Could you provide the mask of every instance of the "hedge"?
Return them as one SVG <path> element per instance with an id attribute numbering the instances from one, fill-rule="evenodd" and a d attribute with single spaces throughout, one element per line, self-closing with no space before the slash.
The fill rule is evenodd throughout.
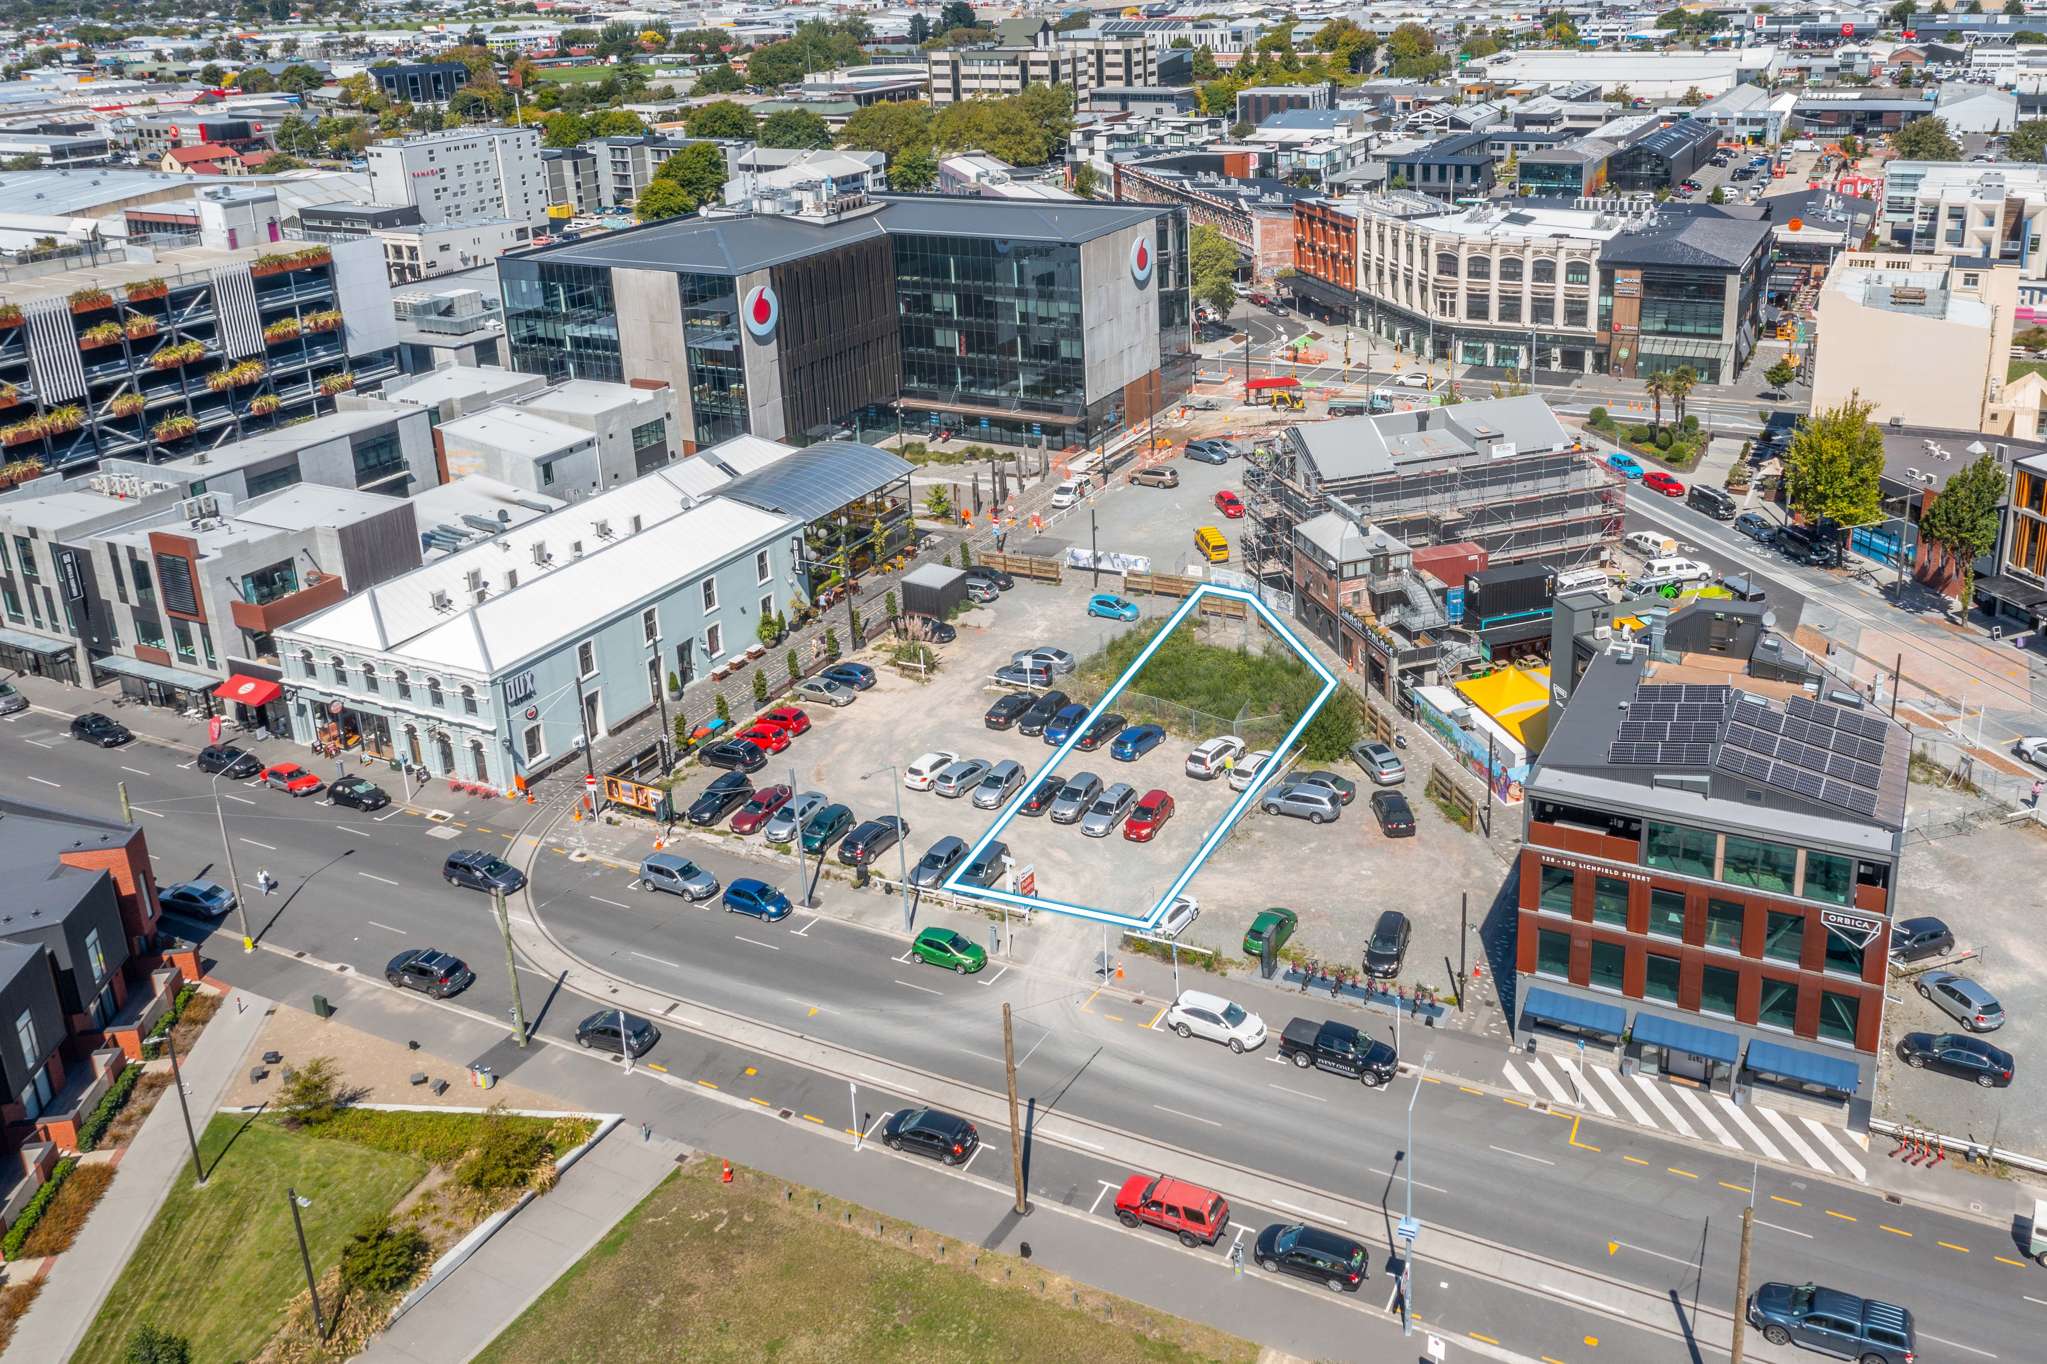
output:
<path id="1" fill-rule="evenodd" d="M 142 1042 L 144 1059 L 154 1059 L 160 1050 L 162 1039 L 178 1021 L 191 998 L 197 993 L 198 985 L 189 981 L 178 990 L 168 1010 L 151 1029 Z"/>
<path id="2" fill-rule="evenodd" d="M 23 1243 L 45 1212 L 61 1186 L 78 1163 L 75 1158 L 67 1157 L 58 1161 L 51 1176 L 37 1192 L 0 1242 L 0 1250 L 10 1261 L 18 1257 Z"/>
<path id="3" fill-rule="evenodd" d="M 417 1156 L 437 1166 L 453 1167 L 478 1146 L 485 1122 L 492 1120 L 537 1132 L 547 1140 L 551 1155 L 558 1156 L 584 1142 L 595 1129 L 595 1120 L 567 1117 L 551 1118 L 504 1114 L 443 1112 L 423 1113 L 352 1107 L 341 1110 L 330 1120 L 306 1129 L 321 1138 L 336 1138 L 391 1152 Z"/>
<path id="4" fill-rule="evenodd" d="M 127 1103 L 143 1072 L 143 1066 L 138 1063 L 127 1065 L 79 1130 L 77 1148 L 81 1153 L 94 1150 L 114 1118 Z"/>

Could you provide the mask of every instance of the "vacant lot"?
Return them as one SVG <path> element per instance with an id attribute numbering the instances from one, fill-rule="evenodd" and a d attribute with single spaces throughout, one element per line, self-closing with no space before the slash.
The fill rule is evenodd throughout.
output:
<path id="1" fill-rule="evenodd" d="M 940 1238 L 920 1231 L 914 1249 L 904 1247 L 904 1226 L 886 1222 L 882 1240 L 870 1235 L 877 1218 L 858 1217 L 859 1231 L 843 1224 L 849 1206 L 805 1192 L 785 1201 L 782 1182 L 739 1169 L 734 1185 L 722 1185 L 717 1164 L 701 1160 L 670 1177 L 479 1357 L 483 1364 L 566 1364 L 570 1361 L 749 1361 L 782 1359 L 859 1364 L 884 1359 L 912 1364 L 1023 1359 L 1051 1361 L 1135 1361 L 1252 1360 L 1258 1352 L 1250 1343 L 1084 1288 L 1074 1309 L 1071 1283 L 1001 1255 L 965 1246 L 946 1240 L 947 1263 L 936 1260 Z"/>

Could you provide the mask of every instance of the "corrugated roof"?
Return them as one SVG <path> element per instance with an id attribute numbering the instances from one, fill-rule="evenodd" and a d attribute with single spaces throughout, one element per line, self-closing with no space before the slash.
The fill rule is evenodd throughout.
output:
<path id="1" fill-rule="evenodd" d="M 898 456 L 871 446 L 850 441 L 829 441 L 796 451 L 771 465 L 738 478 L 721 489 L 722 495 L 765 510 L 787 514 L 806 524 L 833 513 L 913 473 L 914 466 Z"/>

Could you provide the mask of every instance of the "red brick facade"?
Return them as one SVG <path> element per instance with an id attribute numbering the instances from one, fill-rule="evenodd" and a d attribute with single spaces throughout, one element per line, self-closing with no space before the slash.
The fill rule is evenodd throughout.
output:
<path id="1" fill-rule="evenodd" d="M 88 871 L 106 871 L 113 880 L 131 952 L 140 952 L 146 942 L 152 941 L 158 927 L 159 909 L 144 834 L 138 829 L 133 831 L 124 845 L 63 852 L 58 857 L 64 864 Z"/>
<path id="2" fill-rule="evenodd" d="M 1305 201 L 1294 204 L 1294 267 L 1299 273 L 1325 282 L 1348 293 L 1355 293 L 1358 261 L 1357 217 L 1321 202 Z"/>

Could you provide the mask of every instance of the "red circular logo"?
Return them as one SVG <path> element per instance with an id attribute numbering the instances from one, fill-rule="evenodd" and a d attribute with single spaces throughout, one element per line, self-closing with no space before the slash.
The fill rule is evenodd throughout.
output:
<path id="1" fill-rule="evenodd" d="M 758 338 L 765 339 L 773 334 L 779 317 L 779 300 L 774 290 L 769 285 L 761 285 L 748 292 L 743 304 L 741 316 L 747 329 Z"/>
<path id="2" fill-rule="evenodd" d="M 1141 285 L 1148 281 L 1153 271 L 1154 263 L 1152 244 L 1147 238 L 1140 237 L 1133 242 L 1129 258 L 1130 271 L 1134 280 Z"/>

